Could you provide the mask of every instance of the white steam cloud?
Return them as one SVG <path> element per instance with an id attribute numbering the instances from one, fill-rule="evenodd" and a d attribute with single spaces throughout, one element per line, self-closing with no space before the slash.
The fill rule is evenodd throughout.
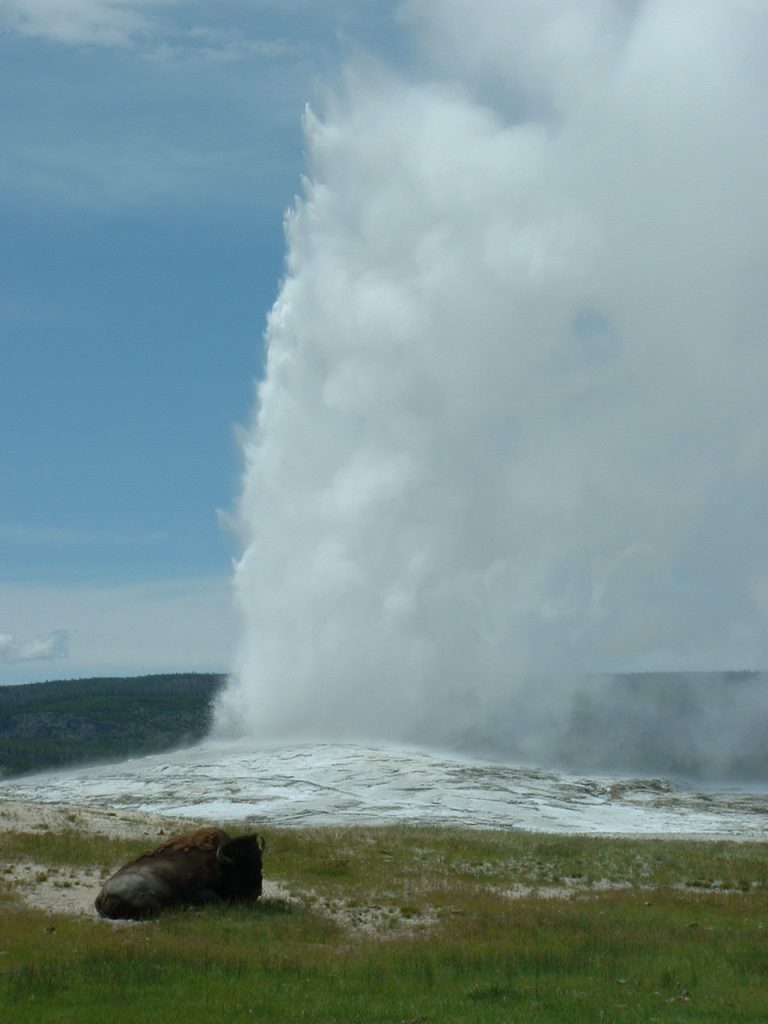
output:
<path id="1" fill-rule="evenodd" d="M 540 680 L 630 669 L 746 667 L 768 665 L 768 414 L 768 315 L 765 111 L 768 98 L 768 12 L 752 2 L 477 2 L 410 0 L 400 12 L 424 53 L 424 73 L 414 81 L 367 66 L 352 68 L 322 118 L 305 116 L 309 171 L 304 197 L 287 218 L 288 270 L 267 328 L 268 358 L 254 425 L 246 438 L 246 471 L 238 515 L 245 547 L 234 578 L 245 630 L 233 681 L 218 708 L 218 727 L 264 737 L 307 734 L 448 742 L 534 704 L 544 717 L 553 699 Z"/>

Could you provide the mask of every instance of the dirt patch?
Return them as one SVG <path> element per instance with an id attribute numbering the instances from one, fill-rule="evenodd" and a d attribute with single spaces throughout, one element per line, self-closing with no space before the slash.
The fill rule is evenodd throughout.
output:
<path id="1" fill-rule="evenodd" d="M 3 874 L 4 886 L 10 894 L 20 899 L 28 905 L 52 914 L 62 914 L 97 918 L 93 902 L 102 882 L 102 873 L 96 868 L 86 869 L 71 867 L 55 867 L 25 861 L 5 868 Z"/>
<path id="2" fill-rule="evenodd" d="M 430 908 L 417 910 L 390 905 L 367 905 L 341 900 L 326 899 L 314 893 L 305 892 L 301 894 L 300 901 L 308 910 L 330 918 L 345 930 L 354 934 L 380 939 L 399 938 L 431 926 L 437 923 L 438 917 L 436 911 Z"/>
<path id="3" fill-rule="evenodd" d="M 188 821 L 134 812 L 92 808 L 79 805 L 73 806 L 0 800 L 0 833 L 7 831 L 30 832 L 48 830 L 55 831 L 76 830 L 112 838 L 143 838 L 152 843 L 164 835 L 187 831 L 192 827 Z"/>

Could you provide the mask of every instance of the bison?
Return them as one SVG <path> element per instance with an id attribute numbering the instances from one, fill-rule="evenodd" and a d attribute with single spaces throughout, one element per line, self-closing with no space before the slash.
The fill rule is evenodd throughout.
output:
<path id="1" fill-rule="evenodd" d="M 94 904 L 102 917 L 138 920 L 154 916 L 167 908 L 202 904 L 218 901 L 249 903 L 258 899 L 262 889 L 262 853 L 265 847 L 264 840 L 254 834 L 233 838 L 218 828 L 204 828 L 174 838 L 123 866 L 106 881 Z"/>

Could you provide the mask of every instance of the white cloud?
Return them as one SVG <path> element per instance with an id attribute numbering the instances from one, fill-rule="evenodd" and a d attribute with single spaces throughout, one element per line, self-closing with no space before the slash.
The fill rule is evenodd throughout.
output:
<path id="1" fill-rule="evenodd" d="M 35 681 L 41 679 L 40 660 L 60 659 L 69 678 L 112 673 L 127 675 L 155 671 L 228 670 L 235 636 L 235 618 L 231 605 L 231 586 L 227 579 L 193 579 L 121 586 L 5 584 L 0 586 L 0 662 L 8 666 L 26 663 L 24 673 L 8 668 L 0 674 L 0 683 Z M 13 638 L 27 635 L 32 623 L 38 632 L 37 638 L 19 643 Z"/>
<path id="2" fill-rule="evenodd" d="M 60 660 L 67 658 L 70 635 L 67 630 L 56 630 L 50 633 L 22 642 L 18 642 L 12 633 L 0 633 L 0 663 L 12 665 L 21 663 Z"/>

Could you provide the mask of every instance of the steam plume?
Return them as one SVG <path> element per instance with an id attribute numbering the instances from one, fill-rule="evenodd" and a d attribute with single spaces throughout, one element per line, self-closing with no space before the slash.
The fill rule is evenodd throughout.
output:
<path id="1" fill-rule="evenodd" d="M 256 417 L 245 444 L 246 469 L 238 513 L 245 548 L 234 578 L 244 629 L 233 682 L 218 708 L 218 727 L 263 736 L 312 734 L 442 742 L 504 722 L 533 729 L 558 700 L 540 681 L 618 670 L 720 668 L 766 664 L 768 469 L 766 258 L 766 13 L 762 5 L 689 2 L 479 3 L 468 9 L 456 0 L 411 0 L 400 15 L 422 50 L 423 69 L 411 80 L 363 63 L 351 68 L 321 117 L 304 117 L 309 166 L 304 196 L 287 217 L 288 269 L 267 327 L 268 356 Z"/>

